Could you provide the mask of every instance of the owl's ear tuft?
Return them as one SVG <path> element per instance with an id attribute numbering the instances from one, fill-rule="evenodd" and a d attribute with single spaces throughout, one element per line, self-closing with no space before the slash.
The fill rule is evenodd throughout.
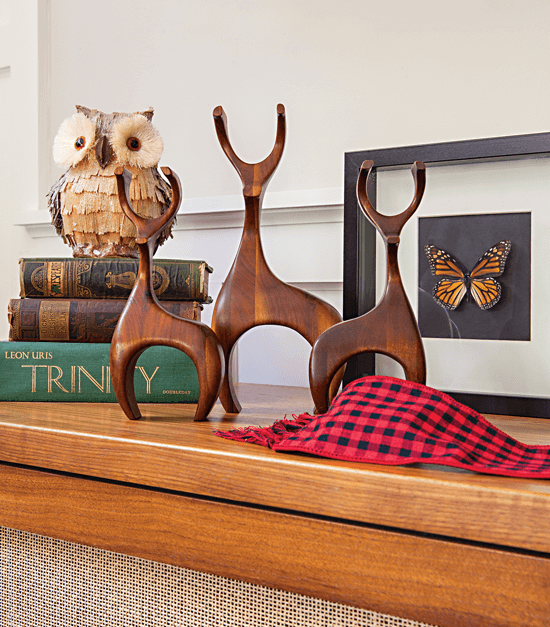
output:
<path id="1" fill-rule="evenodd" d="M 116 154 L 120 163 L 142 168 L 149 168 L 157 165 L 162 155 L 163 149 L 163 142 L 159 132 L 144 114 L 137 113 L 124 118 L 114 124 L 109 137 L 110 143 Z"/>
<path id="2" fill-rule="evenodd" d="M 91 118 L 92 116 L 92 110 L 86 107 L 80 105 L 76 105 L 76 109 L 78 113 L 83 113 L 86 117 Z"/>
<path id="3" fill-rule="evenodd" d="M 137 113 L 147 118 L 150 123 L 152 119 L 154 114 L 154 110 L 151 106 L 148 110 L 140 112 Z"/>
<path id="4" fill-rule="evenodd" d="M 73 167 L 79 163 L 86 155 L 95 142 L 95 123 L 80 111 L 64 121 L 61 125 L 54 141 L 53 150 L 53 156 L 57 165 L 65 167 Z"/>

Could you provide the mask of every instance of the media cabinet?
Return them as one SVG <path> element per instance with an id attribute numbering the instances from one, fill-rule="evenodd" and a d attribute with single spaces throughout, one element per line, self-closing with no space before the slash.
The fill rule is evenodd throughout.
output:
<path id="1" fill-rule="evenodd" d="M 115 404 L 0 403 L 0 525 L 7 527 L 350 605 L 443 627 L 503 626 L 536 627 L 550 624 L 550 481 L 504 478 L 427 465 L 387 467 L 276 453 L 262 447 L 224 440 L 211 434 L 213 430 L 248 425 L 267 425 L 284 416 L 313 410 L 311 398 L 306 388 L 238 384 L 243 410 L 240 414 L 226 414 L 218 401 L 208 422 L 193 423 L 194 405 L 141 405 L 145 419 L 131 422 Z M 526 443 L 550 445 L 550 420 L 488 415 L 493 424 Z"/>

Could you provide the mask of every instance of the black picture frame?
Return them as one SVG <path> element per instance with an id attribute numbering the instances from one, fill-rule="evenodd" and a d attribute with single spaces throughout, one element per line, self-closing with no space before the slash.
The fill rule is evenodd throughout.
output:
<path id="1" fill-rule="evenodd" d="M 363 315 L 376 305 L 376 231 L 359 208 L 356 197 L 357 178 L 362 163 L 366 160 L 372 160 L 374 164 L 367 190 L 372 203 L 376 204 L 377 169 L 410 167 L 417 160 L 422 161 L 427 165 L 453 165 L 538 158 L 550 156 L 550 132 L 489 138 L 350 152 L 345 154 L 344 175 L 344 264 L 343 287 L 343 316 L 345 320 Z M 482 413 L 550 417 L 550 398 L 510 396 L 497 394 L 461 393 L 449 392 L 452 397 Z M 347 364 L 344 385 L 360 377 L 375 374 L 375 356 L 369 352 L 352 358 Z"/>

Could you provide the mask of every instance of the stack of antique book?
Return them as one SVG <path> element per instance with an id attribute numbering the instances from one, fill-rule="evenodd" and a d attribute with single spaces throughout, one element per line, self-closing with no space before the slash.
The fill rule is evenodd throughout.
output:
<path id="1" fill-rule="evenodd" d="M 9 342 L 3 342 L 0 358 L 0 400 L 117 402 L 111 387 L 109 367 L 110 340 L 137 276 L 139 261 L 131 258 L 107 257 L 103 258 L 51 258 L 21 259 L 19 263 L 20 298 L 10 300 L 8 308 Z M 135 373 L 135 389 L 138 402 L 198 402 L 198 382 L 195 368 L 191 360 L 180 351 L 167 347 L 151 347 L 140 356 Z M 153 278 L 156 295 L 165 309 L 181 317 L 200 321 L 203 304 L 213 301 L 208 294 L 208 278 L 213 269 L 204 261 L 154 259 Z"/>

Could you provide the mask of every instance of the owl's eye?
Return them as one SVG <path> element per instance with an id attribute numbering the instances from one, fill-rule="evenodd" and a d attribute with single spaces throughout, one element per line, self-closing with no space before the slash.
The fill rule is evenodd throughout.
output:
<path id="1" fill-rule="evenodd" d="M 163 143 L 159 133 L 149 120 L 143 114 L 132 114 L 121 119 L 114 124 L 109 135 L 109 140 L 120 163 L 141 168 L 149 168 L 158 165 L 163 149 Z"/>
<path id="2" fill-rule="evenodd" d="M 86 157 L 90 148 L 94 144 L 96 132 L 94 122 L 81 112 L 77 112 L 74 116 L 65 120 L 61 125 L 54 141 L 53 156 L 57 164 L 66 167 L 74 167 Z"/>
<path id="3" fill-rule="evenodd" d="M 138 138 L 134 137 L 130 137 L 127 141 L 126 144 L 128 148 L 132 151 L 139 151 L 141 147 L 141 144 Z"/>

